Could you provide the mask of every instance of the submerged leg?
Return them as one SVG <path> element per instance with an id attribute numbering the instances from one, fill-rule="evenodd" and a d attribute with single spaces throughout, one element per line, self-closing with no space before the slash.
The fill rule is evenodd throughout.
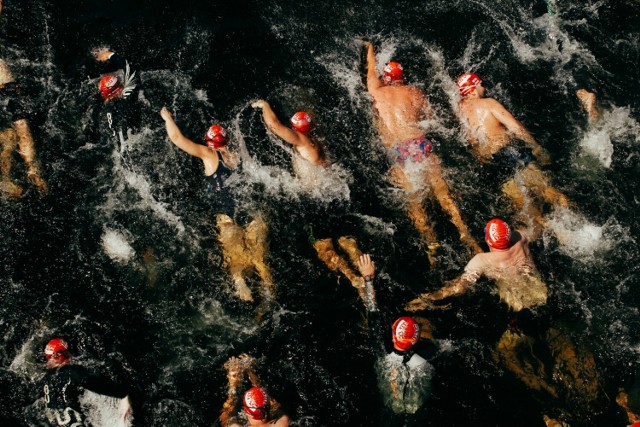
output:
<path id="1" fill-rule="evenodd" d="M 36 187 L 39 193 L 44 196 L 48 191 L 48 187 L 44 180 L 41 178 L 37 162 L 35 158 L 35 154 L 34 141 L 27 123 L 26 119 L 21 119 L 14 122 L 13 126 L 17 134 L 19 147 L 19 153 L 22 157 L 27 167 L 27 177 Z"/>
<path id="2" fill-rule="evenodd" d="M 443 210 L 449 215 L 453 223 L 457 228 L 460 234 L 460 240 L 467 245 L 474 255 L 483 252 L 481 248 L 473 237 L 462 218 L 458 207 L 451 196 L 448 186 L 442 177 L 442 171 L 439 162 L 437 158 L 431 159 L 432 155 L 430 158 L 430 164 L 425 176 L 425 180 L 430 183 L 432 189 L 435 196 Z"/>
<path id="3" fill-rule="evenodd" d="M 520 183 L 517 182 L 513 177 L 503 185 L 502 192 L 512 200 L 517 212 L 517 220 L 529 229 L 529 235 L 533 241 L 540 236 L 544 227 L 544 221 L 542 217 L 542 213 L 536 202 L 526 195 Z"/>
<path id="4" fill-rule="evenodd" d="M 319 259 L 326 264 L 328 268 L 335 272 L 339 272 L 349 279 L 353 286 L 357 289 L 359 294 L 363 301 L 366 301 L 366 297 L 364 289 L 364 280 L 350 267 L 345 259 L 336 252 L 331 239 L 322 239 L 316 241 L 313 246 L 317 253 Z"/>
<path id="5" fill-rule="evenodd" d="M 12 158 L 14 149 L 17 145 L 17 140 L 15 132 L 12 128 L 8 128 L 0 131 L 0 142 L 2 145 L 2 151 L 0 154 L 1 186 L 2 192 L 11 197 L 19 197 L 23 194 L 23 189 L 11 181 L 11 170 L 13 158 Z"/>
<path id="6" fill-rule="evenodd" d="M 527 188 L 535 189 L 535 192 L 541 196 L 545 201 L 555 207 L 570 207 L 573 205 L 566 196 L 560 191 L 551 185 L 550 181 L 543 171 L 533 164 L 529 164 L 522 172 L 522 177 Z"/>
<path id="7" fill-rule="evenodd" d="M 228 268 L 235 286 L 235 295 L 240 299 L 244 301 L 252 301 L 253 298 L 243 276 L 243 272 L 248 265 L 243 239 L 244 233 L 242 229 L 228 216 L 220 213 L 216 218 L 218 230 L 218 238 L 222 245 L 223 255 L 225 266 Z"/>
<path id="8" fill-rule="evenodd" d="M 534 355 L 532 346 L 534 341 L 532 338 L 525 335 L 507 330 L 502 336 L 496 347 L 498 361 L 514 374 L 530 388 L 539 391 L 543 390 L 557 398 L 557 392 L 555 388 L 546 381 L 544 364 Z"/>
<path id="9" fill-rule="evenodd" d="M 262 280 L 268 298 L 275 298 L 275 293 L 271 272 L 264 260 L 266 256 L 268 243 L 268 232 L 266 223 L 260 218 L 256 218 L 247 226 L 244 232 L 244 237 L 247 253 L 251 258 L 251 262 Z"/>

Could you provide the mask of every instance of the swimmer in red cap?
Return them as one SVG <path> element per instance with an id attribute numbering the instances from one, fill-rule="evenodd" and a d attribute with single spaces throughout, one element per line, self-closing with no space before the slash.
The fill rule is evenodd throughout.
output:
<path id="1" fill-rule="evenodd" d="M 467 264 L 462 275 L 458 278 L 451 281 L 438 291 L 423 294 L 417 299 L 408 304 L 407 309 L 414 311 L 427 308 L 430 302 L 437 301 L 464 293 L 483 275 L 495 281 L 500 298 L 507 304 L 512 311 L 517 312 L 526 308 L 533 308 L 546 304 L 547 298 L 547 288 L 535 266 L 529 250 L 529 241 L 523 231 L 512 231 L 511 227 L 503 220 L 495 218 L 488 222 L 485 228 L 485 240 L 489 248 L 489 252 L 475 255 Z"/>
<path id="2" fill-rule="evenodd" d="M 27 120 L 32 107 L 28 102 L 27 95 L 21 92 L 20 87 L 16 82 L 6 62 L 0 59 L 0 97 L 6 101 L 5 105 L 1 108 L 6 116 L 10 118 L 10 125 L 0 130 L 0 143 L 2 147 L 0 155 L 0 192 L 9 197 L 20 197 L 23 193 L 23 188 L 13 182 L 11 178 L 14 151 L 18 152 L 25 163 L 27 179 L 34 185 L 40 195 L 45 195 L 48 191 L 48 187 L 45 181 L 41 178 L 38 163 L 36 159 L 35 144 Z M 0 1 L 0 13 L 2 6 Z"/>
<path id="3" fill-rule="evenodd" d="M 231 357 L 223 366 L 227 370 L 228 386 L 228 397 L 223 406 L 222 412 L 219 418 L 222 427 L 242 427 L 246 426 L 255 427 L 289 427 L 289 418 L 283 411 L 279 403 L 271 397 L 260 383 L 259 379 L 255 372 L 256 362 L 254 358 L 246 354 L 242 354 L 238 357 Z M 242 407 L 243 417 L 236 416 Z M 248 389 L 244 386 L 251 385 Z"/>
<path id="4" fill-rule="evenodd" d="M 297 175 L 302 178 L 312 175 L 312 171 L 308 167 L 309 165 L 318 166 L 326 166 L 326 160 L 324 152 L 320 144 L 311 134 L 313 127 L 313 121 L 311 117 L 307 112 L 301 111 L 296 113 L 291 117 L 290 121 L 292 128 L 286 126 L 280 122 L 270 105 L 264 100 L 257 100 L 250 105 L 254 108 L 258 108 L 262 110 L 262 117 L 268 129 L 288 143 L 294 146 L 296 156 L 293 157 L 292 162 Z"/>
<path id="5" fill-rule="evenodd" d="M 85 419 L 84 408 L 80 401 L 80 397 L 84 394 L 86 389 L 96 393 L 121 399 L 122 418 L 127 421 L 131 415 L 131 406 L 129 401 L 127 389 L 106 377 L 92 374 L 84 366 L 73 363 L 68 343 L 60 338 L 54 338 L 49 341 L 43 350 L 46 361 L 46 371 L 43 381 L 43 400 L 46 405 L 44 409 L 44 418 L 51 423 L 46 425 L 85 425 Z"/>
<path id="6" fill-rule="evenodd" d="M 398 186 L 408 191 L 408 214 L 428 246 L 428 255 L 431 263 L 435 263 L 435 252 L 440 246 L 430 221 L 423 205 L 422 188 L 417 188 L 411 183 L 407 174 L 407 166 L 422 164 L 423 176 L 419 177 L 421 184 L 429 187 L 442 208 L 450 217 L 460 234 L 460 239 L 474 254 L 482 251 L 467 227 L 444 179 L 439 157 L 434 151 L 433 143 L 425 135 L 425 128 L 420 122 L 433 116 L 430 104 L 426 96 L 419 88 L 404 83 L 404 70 L 398 62 L 390 62 L 384 69 L 384 77 L 380 79 L 376 70 L 376 60 L 373 45 L 366 41 L 367 53 L 367 88 L 372 97 L 379 120 L 379 134 L 390 158 L 394 163 L 390 171 L 391 180 Z"/>
<path id="7" fill-rule="evenodd" d="M 485 165 L 493 179 L 503 181 L 502 191 L 511 198 L 520 213 L 520 221 L 531 225 L 532 230 L 531 237 L 535 238 L 539 235 L 542 225 L 542 206 L 538 203 L 532 202 L 531 198 L 539 199 L 554 206 L 569 206 L 570 202 L 565 195 L 553 187 L 549 179 L 536 164 L 535 160 L 544 165 L 550 162 L 549 154 L 536 141 L 523 124 L 516 119 L 495 99 L 485 97 L 486 90 L 481 79 L 477 74 L 465 73 L 458 77 L 457 84 L 462 99 L 459 104 L 459 118 L 466 131 L 473 152 Z M 516 143 L 516 139 L 522 141 L 523 145 Z"/>

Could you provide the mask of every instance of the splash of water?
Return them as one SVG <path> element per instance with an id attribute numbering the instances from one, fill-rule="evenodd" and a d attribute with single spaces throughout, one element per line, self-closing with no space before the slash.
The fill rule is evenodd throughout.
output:
<path id="1" fill-rule="evenodd" d="M 131 246 L 126 235 L 125 234 L 116 230 L 108 229 L 103 233 L 101 241 L 104 251 L 115 261 L 122 263 L 126 263 L 132 259 L 135 255 L 135 251 Z"/>

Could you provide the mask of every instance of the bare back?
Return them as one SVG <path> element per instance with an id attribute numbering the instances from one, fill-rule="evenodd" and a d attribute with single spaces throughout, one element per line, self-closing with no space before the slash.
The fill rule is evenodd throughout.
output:
<path id="1" fill-rule="evenodd" d="M 495 281 L 500 298 L 514 311 L 519 311 L 525 308 L 531 308 L 545 304 L 547 299 L 547 288 L 535 266 L 528 247 L 528 240 L 522 236 L 510 249 L 503 251 L 494 251 L 476 255 L 465 268 L 465 275 L 478 277 L 483 275 Z"/>
<path id="2" fill-rule="evenodd" d="M 511 140 L 507 129 L 496 116 L 496 109 L 499 104 L 495 99 L 489 98 L 478 98 L 474 99 L 465 99 L 460 102 L 460 113 L 461 119 L 469 134 L 469 139 L 471 144 L 478 155 L 484 158 L 489 158 L 495 153 L 508 144 Z"/>
<path id="3" fill-rule="evenodd" d="M 424 135 L 424 130 L 420 127 L 418 122 L 425 118 L 426 112 L 431 110 L 425 95 L 417 87 L 409 85 L 390 85 L 376 88 L 370 92 L 374 100 L 374 105 L 379 115 L 379 131 L 384 145 L 389 148 L 397 142 L 417 138 Z"/>

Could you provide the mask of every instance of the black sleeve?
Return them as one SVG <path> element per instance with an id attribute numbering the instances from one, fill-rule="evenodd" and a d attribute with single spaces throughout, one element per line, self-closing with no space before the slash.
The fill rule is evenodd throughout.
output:
<path id="1" fill-rule="evenodd" d="M 128 395 L 128 391 L 126 387 L 116 383 L 104 376 L 100 376 L 92 374 L 84 368 L 75 365 L 71 375 L 76 382 L 84 388 L 93 392 L 100 394 L 117 398 L 123 398 Z"/>
<path id="2" fill-rule="evenodd" d="M 368 320 L 370 345 L 373 351 L 377 356 L 381 356 L 387 353 L 385 343 L 387 338 L 385 334 L 384 319 L 380 311 L 370 311 L 367 316 Z"/>
<path id="3" fill-rule="evenodd" d="M 119 70 L 124 70 L 126 66 L 126 60 L 124 56 L 118 53 L 114 53 L 111 58 L 104 62 L 95 60 L 95 59 L 87 65 L 87 70 L 88 78 L 93 79 L 100 77 L 102 75 L 112 73 Z"/>

